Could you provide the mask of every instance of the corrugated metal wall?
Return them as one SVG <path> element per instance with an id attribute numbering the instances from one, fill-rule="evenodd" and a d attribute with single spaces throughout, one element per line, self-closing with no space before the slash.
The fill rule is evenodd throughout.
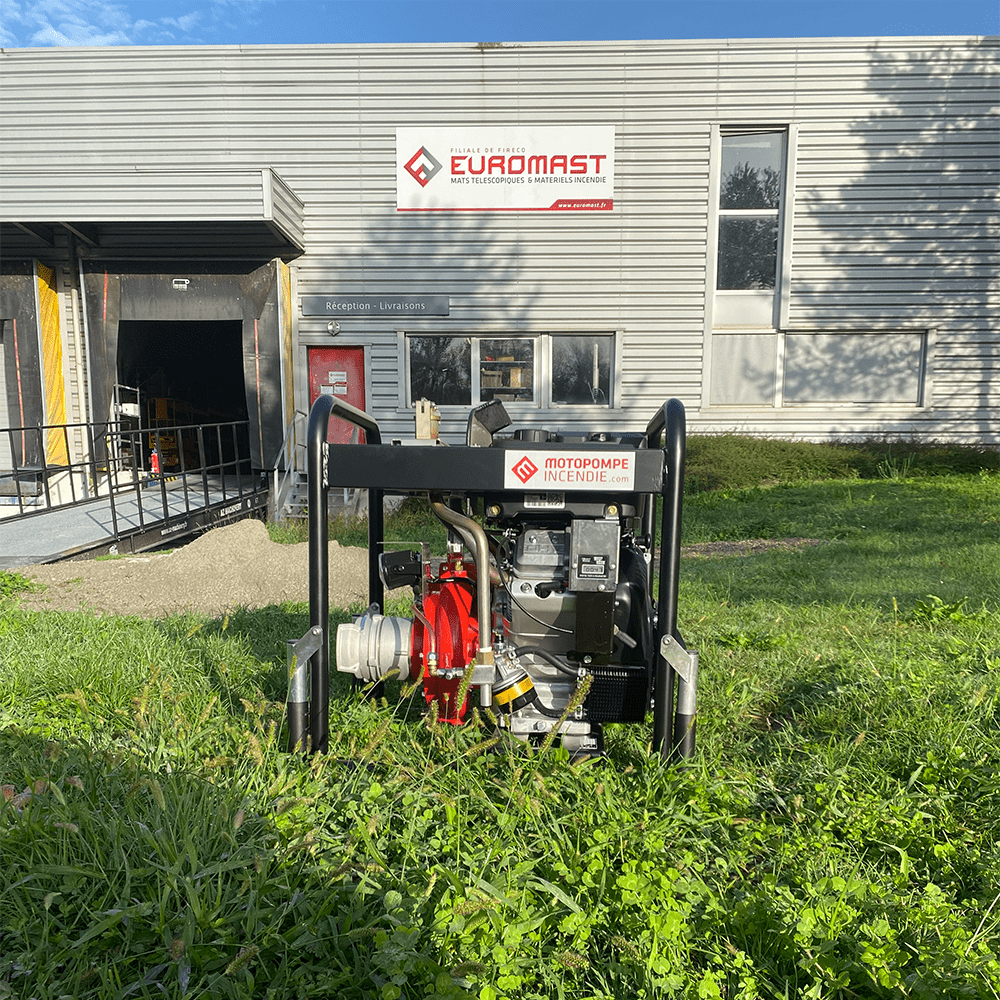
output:
<path id="1" fill-rule="evenodd" d="M 397 410 L 401 374 L 397 331 L 623 332 L 621 385 L 627 423 L 640 425 L 666 395 L 684 399 L 692 428 L 817 436 L 884 431 L 999 440 L 997 244 L 997 39 L 900 38 L 523 44 L 497 47 L 452 45 L 125 49 L 39 49 L 2 52 L 5 160 L 9 168 L 272 167 L 305 204 L 305 255 L 294 264 L 296 294 L 421 292 L 450 295 L 452 316 L 442 320 L 343 319 L 341 342 L 370 344 L 372 407 L 390 434 L 409 433 L 412 417 Z M 701 408 L 714 210 L 710 199 L 712 125 L 797 124 L 788 329 L 839 332 L 934 330 L 933 407 L 864 406 Z M 394 210 L 395 128 L 410 125 L 523 125 L 577 123 L 616 126 L 616 208 L 610 213 L 397 214 Z M 301 366 L 306 343 L 328 343 L 325 319 L 298 319 Z M 621 425 L 623 414 L 590 411 L 577 424 L 597 428 Z M 571 410 L 535 413 L 538 423 L 568 427 Z"/>
<path id="2" fill-rule="evenodd" d="M 998 207 L 998 108 L 997 38 L 974 40 L 952 39 L 935 48 L 923 40 L 882 40 L 863 47 L 827 46 L 799 55 L 796 112 L 803 123 L 798 153 L 790 326 L 860 330 L 926 327 L 933 330 L 933 407 L 925 417 L 907 419 L 885 410 L 891 427 L 922 427 L 929 433 L 996 441 L 1000 435 L 998 361 L 1000 350 L 997 237 Z M 842 412 L 806 416 L 805 428 L 814 432 L 834 421 L 848 431 L 865 427 L 872 416 Z"/>
<path id="3" fill-rule="evenodd" d="M 295 236 L 299 227 L 297 198 L 270 169 L 235 169 L 217 168 L 209 171 L 188 169 L 123 169 L 120 165 L 83 169 L 79 167 L 43 170 L 44 186 L 34 171 L 15 172 L 8 162 L 4 180 L 3 218 L 17 221 L 38 220 L 48 203 L 59 203 L 66 220 L 88 218 L 111 222 L 159 221 L 250 220 L 276 221 Z"/>

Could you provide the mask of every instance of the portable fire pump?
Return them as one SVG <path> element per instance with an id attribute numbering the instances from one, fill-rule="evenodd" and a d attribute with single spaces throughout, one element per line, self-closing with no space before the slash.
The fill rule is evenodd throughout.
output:
<path id="1" fill-rule="evenodd" d="M 312 405 L 308 433 L 310 588 L 311 631 L 290 646 L 289 748 L 328 751 L 329 646 L 327 490 L 334 485 L 369 489 L 369 608 L 359 618 L 336 629 L 336 667 L 367 684 L 393 675 L 421 684 L 428 709 L 442 722 L 462 724 L 475 697 L 509 735 L 526 742 L 553 733 L 573 755 L 598 754 L 603 748 L 602 725 L 611 722 L 643 722 L 653 710 L 653 748 L 665 758 L 690 756 L 694 750 L 697 653 L 686 648 L 676 623 L 685 424 L 683 404 L 671 399 L 649 420 L 645 433 L 566 434 L 534 428 L 513 431 L 501 401 L 488 402 L 470 412 L 466 446 L 447 446 L 432 440 L 384 442 L 373 418 L 333 396 L 323 395 Z M 384 548 L 383 501 L 385 493 L 422 496 L 448 529 L 447 552 L 432 559 L 427 543 L 401 552 Z M 364 445 L 332 445 L 325 440 L 330 415 L 344 418 L 366 432 Z M 409 616 L 382 614 L 385 589 L 412 588 Z"/>

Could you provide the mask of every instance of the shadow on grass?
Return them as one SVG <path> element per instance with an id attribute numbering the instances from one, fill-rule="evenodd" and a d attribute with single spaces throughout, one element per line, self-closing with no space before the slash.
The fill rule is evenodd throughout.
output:
<path id="1" fill-rule="evenodd" d="M 275 996 L 319 995 L 361 999 L 374 993 L 400 960 L 426 983 L 449 973 L 436 944 L 420 929 L 430 913 L 414 913 L 415 924 L 400 936 L 391 896 L 408 907 L 428 907 L 422 898 L 411 900 L 397 889 L 397 874 L 376 864 L 344 833 L 351 827 L 335 811 L 336 803 L 354 794 L 351 775 L 329 774 L 335 787 L 324 788 L 308 760 L 279 753 L 261 729 L 211 767 L 185 757 L 182 767 L 150 767 L 138 732 L 126 754 L 96 749 L 81 739 L 47 740 L 9 724 L 0 727 L 0 783 L 33 790 L 0 805 L 0 981 L 18 996 L 256 996 L 254 983 L 266 982 Z M 308 806 L 324 790 L 319 808 Z"/>
<path id="2" fill-rule="evenodd" d="M 231 709 L 244 700 L 262 697 L 271 702 L 284 702 L 287 694 L 287 641 L 300 639 L 311 628 L 308 605 L 296 602 L 286 602 L 254 609 L 238 608 L 220 618 L 208 619 L 195 616 L 178 616 L 156 622 L 157 626 L 169 641 L 182 644 L 190 653 L 196 654 L 215 691 Z M 348 697 L 351 692 L 351 679 L 336 672 L 331 648 L 331 698 Z M 332 647 L 337 625 L 351 620 L 351 611 L 330 609 L 330 634 Z"/>

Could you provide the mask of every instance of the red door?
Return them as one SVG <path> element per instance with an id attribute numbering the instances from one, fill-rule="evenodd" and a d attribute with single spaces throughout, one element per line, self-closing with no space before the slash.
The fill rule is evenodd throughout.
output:
<path id="1" fill-rule="evenodd" d="M 364 352 L 364 347 L 308 347 L 310 406 L 320 394 L 330 394 L 363 411 L 366 407 Z M 331 417 L 328 429 L 328 442 L 339 444 L 350 443 L 356 432 L 356 440 L 364 442 L 364 433 L 348 422 L 336 417 Z"/>

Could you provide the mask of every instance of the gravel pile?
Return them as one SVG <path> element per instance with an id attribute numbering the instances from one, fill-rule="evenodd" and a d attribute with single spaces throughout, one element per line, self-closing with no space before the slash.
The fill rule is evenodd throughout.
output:
<path id="1" fill-rule="evenodd" d="M 21 606 L 38 609 L 86 609 L 100 614 L 133 615 L 153 618 L 188 612 L 218 616 L 236 607 L 254 608 L 287 601 L 308 602 L 308 543 L 289 545 L 272 542 L 262 521 L 248 519 L 212 530 L 171 553 L 152 553 L 109 560 L 82 560 L 24 567 L 17 572 L 45 586 L 44 592 L 25 594 Z M 341 607 L 367 600 L 368 586 L 367 549 L 342 546 L 333 540 L 329 545 L 330 606 Z"/>

